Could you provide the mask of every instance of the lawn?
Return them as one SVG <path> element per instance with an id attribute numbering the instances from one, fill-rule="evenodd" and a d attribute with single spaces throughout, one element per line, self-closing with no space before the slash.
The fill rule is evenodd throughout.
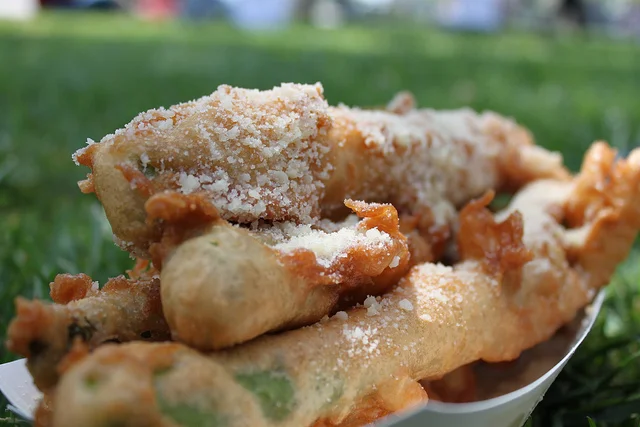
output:
<path id="1" fill-rule="evenodd" d="M 47 14 L 31 24 L 0 24 L 0 341 L 4 341 L 7 324 L 13 313 L 13 298 L 18 295 L 47 298 L 48 284 L 58 272 L 86 272 L 101 282 L 129 267 L 132 261 L 112 244 L 110 229 L 94 196 L 81 195 L 75 183 L 88 172 L 74 165 L 69 156 L 89 138 L 98 139 L 129 121 L 140 110 L 199 97 L 222 83 L 264 89 L 284 81 L 307 82 L 323 81 L 328 101 L 367 106 L 384 104 L 397 90 L 411 89 L 421 105 L 442 108 L 468 106 L 478 109 L 491 109 L 511 116 L 531 128 L 540 144 L 562 152 L 568 165 L 575 170 L 587 145 L 601 138 L 625 151 L 640 144 L 640 45 L 576 36 L 559 39 L 515 33 L 500 36 L 451 34 L 418 28 L 351 28 L 330 32 L 301 27 L 267 34 L 244 34 L 224 25 L 151 24 L 116 15 Z M 607 303 L 592 334 L 531 418 L 531 426 L 589 426 L 588 415 L 600 426 L 640 427 L 640 251 L 623 264 L 608 290 Z M 13 424 L 0 395 L 0 424 Z M 15 358 L 0 346 L 0 363 Z"/>

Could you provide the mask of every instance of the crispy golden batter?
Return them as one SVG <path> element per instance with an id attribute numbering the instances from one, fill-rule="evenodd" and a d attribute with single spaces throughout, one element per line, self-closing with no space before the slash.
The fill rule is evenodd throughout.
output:
<path id="1" fill-rule="evenodd" d="M 369 295 L 382 293 L 398 281 L 409 269 L 409 248 L 406 237 L 399 231 L 399 220 L 395 209 L 389 205 L 347 201 L 347 205 L 362 219 L 336 224 L 326 221 L 321 229 L 287 223 L 271 224 L 251 230 L 234 226 L 219 218 L 196 236 L 182 242 L 178 231 L 186 229 L 181 224 L 175 229 L 167 225 L 170 237 L 153 246 L 152 253 L 162 255 L 161 289 L 164 312 L 175 338 L 201 350 L 219 349 L 254 338 L 266 332 L 291 328 L 313 323 L 330 314 L 342 295 L 349 294 L 352 298 L 358 292 Z M 162 194 L 162 209 L 151 200 L 147 204 L 149 210 L 166 218 L 175 218 L 173 213 L 188 205 L 180 194 Z M 194 201 L 190 215 L 207 209 L 197 207 Z"/>
<path id="2" fill-rule="evenodd" d="M 88 180 L 81 183 L 82 191 L 97 193 L 121 247 L 139 256 L 149 257 L 149 245 L 162 236 L 162 222 L 147 222 L 144 207 L 149 196 L 168 190 L 189 194 L 202 193 L 213 203 L 224 220 L 245 224 L 260 220 L 313 224 L 322 217 L 337 220 L 349 213 L 342 203 L 346 199 L 393 204 L 401 214 L 417 215 L 420 229 L 430 236 L 448 236 L 457 207 L 493 188 L 517 188 L 536 178 L 569 178 L 559 156 L 534 145 L 528 132 L 510 120 L 493 113 L 478 114 L 469 110 L 441 111 L 414 108 L 412 98 L 405 93 L 392 103 L 388 111 L 328 106 L 321 85 L 284 84 L 271 90 L 261 91 L 221 86 L 210 95 L 188 103 L 141 113 L 122 129 L 77 152 L 74 157 L 78 163 L 92 168 Z"/>
<path id="3" fill-rule="evenodd" d="M 180 344 L 129 343 L 118 346 L 104 346 L 72 367 L 61 381 L 55 404 L 54 425 L 192 426 L 209 425 L 220 427 L 277 426 L 284 427 L 354 425 L 422 401 L 427 397 L 417 380 L 433 380 L 475 360 L 495 362 L 516 359 L 522 351 L 550 337 L 559 327 L 571 320 L 608 280 L 600 271 L 609 271 L 627 255 L 623 250 L 607 251 L 614 244 L 628 249 L 640 226 L 638 219 L 631 214 L 640 207 L 640 149 L 627 159 L 606 165 L 611 173 L 595 178 L 589 166 L 602 147 L 597 145 L 588 153 L 583 172 L 573 181 L 546 180 L 530 184 L 516 195 L 508 208 L 492 217 L 483 209 L 490 197 L 471 203 L 461 221 L 476 224 L 497 242 L 510 242 L 509 250 L 496 251 L 492 244 L 467 243 L 468 236 L 458 236 L 458 246 L 471 248 L 462 260 L 451 267 L 429 263 L 414 267 L 396 288 L 381 298 L 369 298 L 360 306 L 315 325 L 272 336 L 264 336 L 243 345 L 206 356 Z M 561 225 L 571 217 L 584 218 L 580 233 Z M 587 202 L 577 203 L 584 194 L 596 194 Z M 591 186 L 609 190 L 594 193 Z M 613 195 L 613 203 L 602 201 Z M 600 257 L 599 263 L 586 262 Z"/>
<path id="4" fill-rule="evenodd" d="M 110 279 L 100 291 L 90 277 L 83 274 L 75 276 L 61 273 L 51 285 L 51 295 L 56 304 L 50 304 L 43 301 L 31 301 L 21 298 L 16 299 L 16 316 L 9 325 L 7 346 L 9 350 L 27 358 L 27 365 L 37 387 L 45 392 L 58 382 L 60 364 L 71 349 L 75 339 L 83 342 L 91 349 L 110 341 L 120 342 L 138 340 L 160 341 L 170 338 L 169 330 L 162 313 L 159 279 L 151 277 L 127 279 L 123 276 Z"/>
<path id="5" fill-rule="evenodd" d="M 421 381 L 431 400 L 435 400 L 453 403 L 459 403 L 491 399 L 516 391 L 534 382 L 546 374 L 564 358 L 575 343 L 576 336 L 584 328 L 585 315 L 579 315 L 568 324 L 564 325 L 549 339 L 522 353 L 516 360 L 498 363 L 475 362 L 457 369 L 446 375 L 441 379 L 433 381 Z M 590 307 L 586 306 L 584 311 L 588 311 Z"/>
<path id="6" fill-rule="evenodd" d="M 488 192 L 485 196 L 478 200 L 471 202 L 460 211 L 460 226 L 457 238 L 458 243 L 457 248 L 458 255 L 462 259 L 483 259 L 486 273 L 496 275 L 501 275 L 511 271 L 517 271 L 520 266 L 533 259 L 533 254 L 526 247 L 522 240 L 524 231 L 523 227 L 522 214 L 517 211 L 500 223 L 494 223 L 493 214 L 485 208 L 493 200 L 494 192 Z"/>
<path id="7" fill-rule="evenodd" d="M 633 245 L 636 230 L 640 227 L 640 204 L 638 200 L 629 198 L 629 194 L 636 194 L 639 178 L 638 166 L 640 162 L 640 149 L 633 150 L 626 161 L 615 162 L 617 152 L 603 142 L 596 142 L 588 152 L 582 167 L 584 172 L 576 179 L 576 187 L 567 203 L 566 214 L 566 223 L 575 229 L 569 237 L 569 255 L 574 263 L 591 272 L 591 283 L 599 283 L 608 280 L 615 271 L 617 265 L 611 261 L 624 259 Z M 590 246 L 585 250 L 580 243 L 586 240 Z"/>

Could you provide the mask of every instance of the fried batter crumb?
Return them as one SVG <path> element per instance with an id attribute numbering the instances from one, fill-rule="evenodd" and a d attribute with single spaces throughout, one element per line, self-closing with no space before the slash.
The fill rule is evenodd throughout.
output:
<path id="1" fill-rule="evenodd" d="M 460 227 L 458 235 L 458 249 L 461 259 L 477 259 L 482 261 L 488 274 L 500 275 L 512 270 L 516 270 L 532 259 L 533 255 L 526 247 L 523 241 L 524 228 L 522 214 L 518 212 L 513 212 L 503 221 L 497 222 L 487 207 L 494 197 L 494 192 L 487 192 L 483 197 L 467 204 L 460 213 Z"/>
<path id="2" fill-rule="evenodd" d="M 55 303 L 64 304 L 81 299 L 94 294 L 98 291 L 98 283 L 93 281 L 88 275 L 82 273 L 77 275 L 65 274 L 58 274 L 50 285 L 50 296 Z"/>

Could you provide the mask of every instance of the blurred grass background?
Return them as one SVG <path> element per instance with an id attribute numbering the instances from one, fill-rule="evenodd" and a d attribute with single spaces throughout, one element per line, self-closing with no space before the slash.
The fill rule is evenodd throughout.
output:
<path id="1" fill-rule="evenodd" d="M 4 339 L 15 296 L 48 298 L 48 284 L 58 272 L 85 272 L 101 282 L 131 266 L 131 260 L 111 243 L 110 229 L 94 196 L 81 195 L 75 183 L 88 172 L 74 165 L 69 156 L 89 138 L 98 139 L 126 123 L 141 110 L 195 98 L 213 91 L 220 83 L 265 89 L 285 81 L 323 83 L 329 102 L 365 106 L 385 104 L 398 90 L 412 90 L 420 105 L 438 108 L 469 107 L 494 110 L 513 117 L 533 130 L 540 145 L 563 152 L 567 165 L 576 170 L 589 143 L 604 138 L 625 152 L 640 144 L 640 45 L 596 37 L 570 36 L 556 38 L 516 33 L 496 35 L 456 34 L 415 27 L 350 27 L 332 32 L 302 26 L 270 33 L 246 33 L 222 24 L 145 23 L 122 15 L 47 14 L 28 24 L 0 23 L 0 341 Z M 530 426 L 587 426 L 589 415 L 597 426 L 640 427 L 640 255 L 635 252 L 622 267 L 609 290 L 609 296 L 596 328 L 529 421 Z M 14 425 L 11 417 L 0 395 L 0 425 Z M 0 363 L 16 358 L 0 346 Z"/>

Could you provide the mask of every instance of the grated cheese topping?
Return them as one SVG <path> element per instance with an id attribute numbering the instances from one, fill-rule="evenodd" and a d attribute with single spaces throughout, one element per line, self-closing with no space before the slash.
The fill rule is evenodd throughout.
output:
<path id="1" fill-rule="evenodd" d="M 363 303 L 344 315 L 336 315 L 322 324 L 311 325 L 304 329 L 314 329 L 318 336 L 318 342 L 331 341 L 327 344 L 332 348 L 339 349 L 335 356 L 328 358 L 319 354 L 317 359 L 310 362 L 318 367 L 319 372 L 364 372 L 368 369 L 377 369 L 388 366 L 379 362 L 380 358 L 391 358 L 408 364 L 425 346 L 429 346 L 430 336 L 420 331 L 434 329 L 428 324 L 450 322 L 452 310 L 460 307 L 463 302 L 461 287 L 470 280 L 477 280 L 473 271 L 459 271 L 455 273 L 462 280 L 451 280 L 452 268 L 441 264 L 423 264 L 416 267 L 410 280 L 424 282 L 417 286 L 412 286 L 402 281 L 389 293 L 378 297 L 368 296 Z M 462 320 L 458 320 L 456 327 L 463 327 Z M 398 366 L 390 365 L 395 373 Z M 465 287 L 464 292 L 468 294 L 471 289 Z M 340 357 L 343 353 L 348 358 Z M 300 346 L 307 345 L 301 341 Z M 372 374 L 362 374 L 366 377 Z M 335 341 L 329 340 L 329 336 Z"/>
<path id="2" fill-rule="evenodd" d="M 470 199 L 497 185 L 499 178 L 497 161 L 505 142 L 489 135 L 488 126 L 496 127 L 496 116 L 490 113 L 478 114 L 469 109 L 438 111 L 427 109 L 411 109 L 399 114 L 390 114 L 384 111 L 365 110 L 341 106 L 329 108 L 334 122 L 333 138 L 356 133 L 360 138 L 344 138 L 343 144 L 365 144 L 358 159 L 359 169 L 358 181 L 363 184 L 356 186 L 351 186 L 345 197 L 361 200 L 388 201 L 401 210 L 413 211 L 428 208 L 434 216 L 435 225 L 451 224 L 456 215 L 456 208 Z M 338 191 L 345 185 L 343 176 L 350 176 L 346 169 L 337 171 L 335 180 L 327 182 L 327 193 Z M 500 123 L 507 129 L 517 126 L 513 121 L 500 117 Z M 350 168 L 349 162 L 337 167 Z"/>
<path id="3" fill-rule="evenodd" d="M 380 310 L 380 305 L 378 302 L 377 298 L 373 296 L 368 296 L 365 300 L 363 304 L 364 307 L 367 308 L 367 316 L 371 317 L 376 315 L 379 314 Z"/>
<path id="4" fill-rule="evenodd" d="M 338 311 L 333 317 L 340 320 L 347 320 L 348 318 L 348 313 L 344 311 Z"/>
<path id="5" fill-rule="evenodd" d="M 400 262 L 400 258 L 399 256 L 395 256 L 392 260 L 390 264 L 389 265 L 390 268 L 394 268 L 398 266 Z"/>
<path id="6" fill-rule="evenodd" d="M 86 143 L 86 147 L 84 147 L 78 150 L 72 154 L 72 159 L 76 166 L 79 166 L 80 164 L 78 160 L 78 157 L 88 149 L 87 148 L 97 143 L 92 139 L 87 137 Z"/>
<path id="7" fill-rule="evenodd" d="M 406 299 L 403 299 L 398 302 L 398 306 L 402 309 L 406 311 L 412 311 L 413 309 L 413 305 L 410 301 Z"/>
<path id="8" fill-rule="evenodd" d="M 386 233 L 375 228 L 364 230 L 357 227 L 345 227 L 341 228 L 337 231 L 330 233 L 317 229 L 313 229 L 307 225 L 290 226 L 288 230 L 292 231 L 289 238 L 272 246 L 275 249 L 284 252 L 289 252 L 298 249 L 306 249 L 314 252 L 318 264 L 324 267 L 329 267 L 338 258 L 344 255 L 350 248 L 378 248 L 382 249 L 393 244 L 392 238 Z"/>
<path id="9" fill-rule="evenodd" d="M 325 116 L 327 105 L 322 96 L 321 85 L 304 85 L 284 84 L 269 91 L 239 89 L 222 86 L 213 94 L 198 101 L 202 106 L 202 118 L 195 123 L 199 138 L 207 143 L 209 150 L 210 167 L 203 171 L 180 171 L 179 189 L 186 194 L 198 191 L 206 191 L 224 216 L 244 222 L 258 218 L 287 219 L 309 222 L 317 215 L 317 204 L 323 188 L 321 179 L 326 175 L 331 166 L 324 158 L 329 149 L 322 137 L 329 120 Z M 268 212 L 270 207 L 281 212 Z"/>
<path id="10" fill-rule="evenodd" d="M 323 183 L 332 167 L 327 158 L 329 150 L 326 134 L 331 124 L 321 85 L 283 84 L 270 90 L 241 89 L 223 85 L 210 95 L 166 109 L 152 109 L 140 114 L 123 128 L 103 138 L 101 149 L 108 150 L 112 146 L 118 146 L 118 150 L 111 150 L 114 156 L 123 156 L 122 161 L 135 163 L 145 169 L 149 164 L 156 170 L 163 185 L 186 194 L 205 191 L 225 219 L 242 223 L 249 223 L 259 218 L 278 221 L 314 222 L 319 214 L 319 201 L 323 194 Z M 74 161 L 85 151 L 86 147 L 74 154 Z"/>
<path id="11" fill-rule="evenodd" d="M 514 122 L 492 113 L 478 114 L 468 109 L 441 111 L 414 108 L 412 98 L 405 94 L 392 103 L 393 112 L 329 106 L 319 85 L 285 83 L 270 90 L 243 89 L 222 85 L 210 95 L 170 107 L 149 110 L 140 114 L 123 128 L 101 139 L 101 150 L 117 144 L 112 154 L 145 169 L 152 166 L 162 187 L 188 194 L 205 191 L 224 219 L 245 224 L 260 220 L 313 224 L 319 222 L 325 208 L 331 209 L 345 199 L 393 203 L 400 211 L 431 212 L 435 226 L 454 223 L 457 207 L 498 184 L 499 174 L 497 158 L 508 142 L 510 129 L 518 127 Z M 74 154 L 74 161 L 83 152 L 85 148 Z"/>

